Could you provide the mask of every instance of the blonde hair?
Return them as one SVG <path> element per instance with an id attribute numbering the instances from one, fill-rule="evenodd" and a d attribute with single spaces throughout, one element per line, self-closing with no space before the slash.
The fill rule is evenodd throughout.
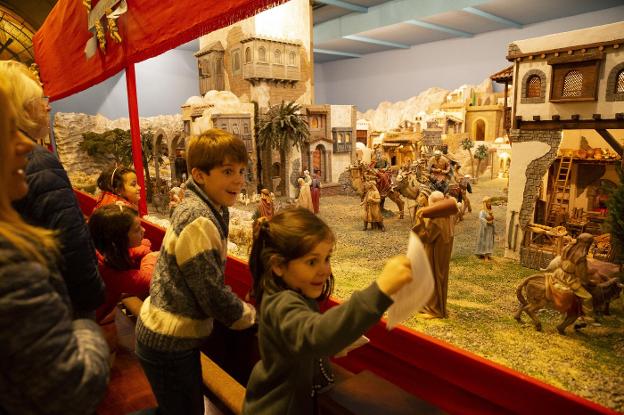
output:
<path id="1" fill-rule="evenodd" d="M 18 128 L 30 131 L 40 128 L 43 120 L 34 118 L 37 114 L 33 105 L 37 104 L 39 99 L 43 98 L 43 91 L 40 85 L 33 79 L 33 75 L 26 65 L 16 61 L 10 60 L 2 60 L 0 63 L 0 77 L 5 79 L 11 87 L 7 91 L 9 100 L 12 104 L 14 108 Z M 40 114 L 42 117 L 48 114 Z"/>
<path id="2" fill-rule="evenodd" d="M 193 168 L 197 168 L 207 173 L 215 167 L 223 165 L 226 161 L 242 163 L 248 163 L 248 154 L 244 142 L 239 138 L 225 131 L 218 129 L 210 129 L 198 136 L 193 136 L 189 142 L 187 152 L 187 163 L 188 171 L 191 172 Z"/>
<path id="3" fill-rule="evenodd" d="M 23 77 L 6 78 L 3 70 L 0 74 L 0 159 L 5 161 L 0 169 L 0 237 L 16 247 L 26 257 L 45 265 L 47 261 L 40 248 L 57 253 L 58 247 L 52 231 L 28 225 L 13 208 L 7 190 L 11 186 L 9 182 L 11 174 L 9 170 L 10 166 L 6 161 L 12 155 L 8 154 L 12 151 L 9 145 L 11 135 L 16 133 L 12 132 L 9 124 L 17 118 L 14 104 L 9 97 L 16 96 L 12 93 L 14 88 L 19 88 Z"/>

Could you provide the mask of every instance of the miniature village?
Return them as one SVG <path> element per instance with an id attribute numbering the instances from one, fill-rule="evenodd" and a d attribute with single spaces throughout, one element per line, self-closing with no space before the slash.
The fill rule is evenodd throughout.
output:
<path id="1" fill-rule="evenodd" d="M 405 253 L 410 230 L 424 229 L 436 220 L 434 194 L 454 201 L 446 217 L 451 243 L 446 262 L 441 308 L 412 316 L 404 325 L 613 409 L 624 412 L 624 307 L 622 296 L 624 189 L 622 163 L 624 139 L 624 51 L 613 39 L 624 39 L 624 22 L 510 43 L 506 56 L 510 66 L 484 76 L 480 85 L 463 85 L 452 91 L 433 86 L 405 101 L 379 104 L 378 109 L 360 113 L 355 106 L 315 103 L 313 96 L 310 29 L 307 2 L 290 2 L 288 13 L 297 17 L 290 26 L 265 25 L 259 15 L 202 37 L 196 55 L 200 93 L 180 104 L 180 114 L 141 119 L 145 169 L 150 210 L 145 219 L 166 227 L 188 174 L 184 157 L 187 137 L 218 127 L 243 139 L 249 156 L 246 187 L 231 212 L 229 254 L 245 259 L 249 253 L 253 220 L 292 206 L 305 206 L 325 220 L 338 236 L 332 263 L 338 299 L 369 284 L 389 257 Z M 122 140 L 130 122 L 126 119 L 109 120 L 100 115 L 57 114 L 54 123 L 57 151 L 75 187 L 94 193 L 97 175 L 111 163 L 130 164 L 122 153 L 88 144 L 101 140 Z M 297 120 L 291 129 L 278 136 L 272 126 L 287 118 Z M 567 262 L 578 268 L 565 268 L 566 255 L 585 242 L 585 249 Z M 585 263 L 584 274 L 567 285 L 556 275 L 574 276 L 580 273 Z M 583 312 L 583 298 L 589 302 L 591 311 Z"/>

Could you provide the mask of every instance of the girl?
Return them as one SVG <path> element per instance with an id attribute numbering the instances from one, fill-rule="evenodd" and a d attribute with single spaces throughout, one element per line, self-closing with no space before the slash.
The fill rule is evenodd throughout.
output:
<path id="1" fill-rule="evenodd" d="M 158 255 L 150 249 L 151 243 L 143 238 L 144 230 L 136 211 L 119 202 L 96 209 L 89 219 L 89 227 L 97 250 L 100 273 L 105 283 L 106 289 L 106 298 L 104 304 L 96 310 L 96 321 L 101 322 L 115 307 L 124 294 L 137 296 L 143 299 L 148 297 L 151 278 Z"/>
<path id="2" fill-rule="evenodd" d="M 483 207 L 479 214 L 480 227 L 478 236 L 476 252 L 475 253 L 480 259 L 491 260 L 491 256 L 494 248 L 494 241 L 495 229 L 494 218 L 491 205 L 491 199 L 487 196 L 483 198 Z"/>
<path id="3" fill-rule="evenodd" d="M 259 217 L 254 226 L 254 238 L 250 259 L 250 269 L 254 279 L 254 297 L 260 310 L 259 327 L 259 346 L 262 359 L 254 368 L 247 386 L 243 414 L 313 414 L 317 392 L 333 380 L 327 357 L 336 354 L 356 340 L 377 321 L 392 303 L 390 296 L 411 280 L 409 260 L 403 256 L 390 259 L 378 279 L 367 288 L 352 295 L 349 301 L 320 314 L 318 302 L 331 296 L 334 280 L 331 269 L 330 258 L 335 242 L 334 234 L 324 222 L 307 209 L 293 208 L 278 213 L 270 220 Z"/>
<path id="4" fill-rule="evenodd" d="M 120 201 L 136 210 L 137 210 L 140 194 L 141 187 L 137 183 L 136 172 L 132 169 L 121 166 L 117 167 L 112 167 L 102 172 L 97 181 L 97 186 L 102 192 L 98 200 L 94 209 Z"/>

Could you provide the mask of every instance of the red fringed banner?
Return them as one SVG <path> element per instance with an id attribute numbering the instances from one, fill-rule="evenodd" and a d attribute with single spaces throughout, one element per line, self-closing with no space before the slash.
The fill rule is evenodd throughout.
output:
<path id="1" fill-rule="evenodd" d="M 244 19 L 285 1 L 281 0 L 181 0 L 173 1 L 147 0 L 127 0 L 128 10 L 117 20 L 122 42 L 117 44 L 106 32 L 106 54 L 98 49 L 94 56 L 87 60 L 84 51 L 86 44 L 93 35 L 88 29 L 88 11 L 81 0 L 59 0 L 33 39 L 36 61 L 40 68 L 40 76 L 47 94 L 51 100 L 57 100 L 81 91 L 104 80 L 122 70 L 129 64 L 146 60 L 210 32 Z M 94 0 L 94 9 L 98 5 Z"/>

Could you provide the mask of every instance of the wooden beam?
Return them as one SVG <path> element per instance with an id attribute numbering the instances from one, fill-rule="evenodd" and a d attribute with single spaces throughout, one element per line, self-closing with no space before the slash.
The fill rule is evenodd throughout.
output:
<path id="1" fill-rule="evenodd" d="M 525 130 L 552 130 L 575 129 L 624 129 L 624 120 L 607 119 L 595 120 L 591 119 L 581 120 L 576 120 L 572 119 L 566 120 L 559 120 L 525 121 L 516 116 L 515 120 L 517 128 Z"/>
<path id="2" fill-rule="evenodd" d="M 595 129 L 615 151 L 620 157 L 624 157 L 624 151 L 623 147 L 619 143 L 611 134 L 607 129 Z"/>

